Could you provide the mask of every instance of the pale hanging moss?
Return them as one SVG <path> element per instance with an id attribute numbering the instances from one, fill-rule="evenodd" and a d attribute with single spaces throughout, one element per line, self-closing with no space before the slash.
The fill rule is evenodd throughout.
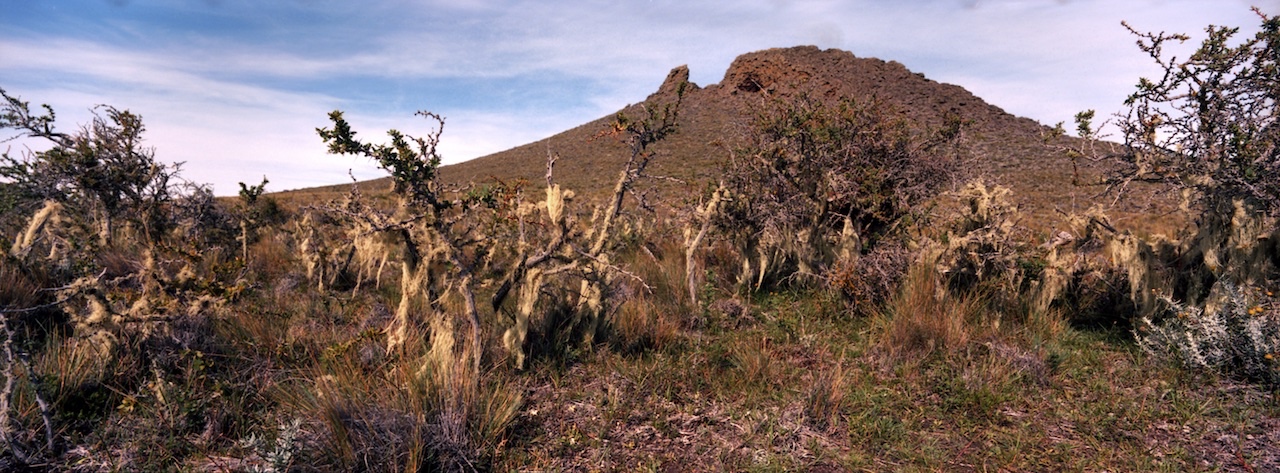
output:
<path id="1" fill-rule="evenodd" d="M 504 347 L 515 356 L 517 368 L 523 369 L 526 355 L 523 348 L 528 332 L 529 321 L 535 307 L 542 286 L 543 272 L 542 268 L 532 268 L 526 272 L 519 297 L 517 312 L 514 323 L 504 334 L 503 339 Z"/>
<path id="2" fill-rule="evenodd" d="M 603 287 L 609 283 L 610 272 L 604 271 L 596 273 L 598 280 L 594 281 L 589 279 L 582 281 L 579 292 L 580 299 L 575 312 L 581 320 L 585 318 L 584 345 L 591 345 L 594 341 L 594 337 L 599 327 L 600 321 L 604 314 L 604 292 Z"/>
<path id="3" fill-rule="evenodd" d="M 939 262 L 939 268 L 945 274 L 965 274 L 977 280 L 994 281 L 1002 285 L 1005 290 L 1016 291 L 1025 275 L 1018 269 L 1017 221 L 1019 212 L 1011 197 L 1013 191 L 1003 186 L 987 187 L 982 181 L 973 181 L 965 185 L 957 194 L 962 204 L 955 231 L 948 231 L 947 245 Z"/>
<path id="4" fill-rule="evenodd" d="M 697 234 L 693 233 L 693 225 L 686 227 L 684 233 L 686 278 L 690 299 L 693 304 L 697 305 L 697 289 L 695 256 L 712 225 L 714 216 L 721 211 L 722 205 L 728 199 L 729 191 L 722 181 L 708 201 L 696 207 L 694 214 L 694 219 L 692 223 L 698 225 Z"/>
<path id="5" fill-rule="evenodd" d="M 1134 302 L 1140 313 L 1145 316 L 1152 314 L 1160 308 L 1157 304 L 1160 292 L 1168 290 L 1165 278 L 1159 278 L 1155 269 L 1156 260 L 1150 244 L 1144 240 L 1126 232 L 1116 236 L 1108 245 L 1108 253 L 1113 264 L 1127 272 L 1130 288 L 1130 299 Z"/>
<path id="6" fill-rule="evenodd" d="M 296 234 L 302 235 L 302 240 L 298 247 L 300 259 L 304 262 L 307 279 L 315 283 L 318 290 L 323 291 L 325 287 L 325 275 L 326 253 L 320 240 L 311 213 L 306 213 L 301 221 L 295 225 Z"/>
<path id="7" fill-rule="evenodd" d="M 565 205 L 568 200 L 572 199 L 573 195 L 573 191 L 562 191 L 558 184 L 554 184 L 546 188 L 547 195 L 545 204 L 549 219 L 553 222 L 560 222 L 564 216 Z"/>
<path id="8" fill-rule="evenodd" d="M 455 371 L 461 364 L 456 362 L 455 348 L 457 344 L 452 323 L 444 317 L 431 317 L 430 325 L 431 333 L 430 348 L 423 359 L 416 376 L 419 380 L 429 382 L 437 387 L 446 386 L 456 373 Z"/>
<path id="9" fill-rule="evenodd" d="M 412 324 L 411 315 L 413 301 L 419 297 L 421 290 L 428 282 L 428 276 L 425 264 L 417 264 L 406 261 L 402 263 L 401 292 L 401 298 L 394 318 L 387 331 L 387 351 L 392 352 L 402 345 L 408 339 L 409 329 Z"/>
<path id="10" fill-rule="evenodd" d="M 154 312 L 150 297 L 144 295 L 138 298 L 125 314 L 130 318 L 138 319 Z"/>
<path id="11" fill-rule="evenodd" d="M 1103 273 L 1117 267 L 1117 260 L 1129 261 L 1139 250 L 1136 240 L 1128 239 L 1115 231 L 1101 206 L 1095 206 L 1082 213 L 1067 214 L 1066 218 L 1070 231 L 1061 231 L 1040 247 L 1047 250 L 1043 257 L 1044 266 L 1039 279 L 1030 286 L 1032 309 L 1039 313 L 1047 312 L 1054 301 L 1063 296 L 1074 278 L 1087 273 Z M 1139 270 L 1132 275 L 1144 279 L 1147 274 Z"/>
<path id="12" fill-rule="evenodd" d="M 72 304 L 64 304 L 64 310 L 70 317 L 74 324 L 77 337 L 88 341 L 101 357 L 109 357 L 117 345 L 117 338 L 115 334 L 119 329 L 118 323 L 122 319 L 113 309 L 110 301 L 105 297 L 101 281 L 96 277 L 82 277 L 62 289 L 63 297 L 70 300 L 82 298 L 84 302 L 83 310 Z"/>
<path id="13" fill-rule="evenodd" d="M 48 226 L 55 225 L 60 222 L 63 206 L 59 203 L 51 200 L 45 202 L 44 206 L 32 216 L 31 220 L 24 232 L 20 234 L 11 249 L 11 255 L 23 259 L 30 251 L 35 242 Z M 49 257 L 51 260 L 55 259 L 55 255 L 51 253 Z"/>
<path id="14" fill-rule="evenodd" d="M 224 308 L 226 300 L 206 294 L 202 294 L 194 300 L 190 301 L 186 313 L 189 317 L 194 317 L 206 312 L 215 311 L 219 311 Z"/>
<path id="15" fill-rule="evenodd" d="M 187 286 L 197 279 L 197 276 L 194 269 L 188 263 L 182 267 L 174 278 L 175 283 L 180 286 Z"/>
<path id="16" fill-rule="evenodd" d="M 863 246 L 861 238 L 857 231 L 851 218 L 846 217 L 839 238 L 838 245 L 840 260 L 851 261 L 857 258 L 861 253 Z"/>
<path id="17" fill-rule="evenodd" d="M 357 282 L 353 292 L 358 291 L 368 277 L 373 277 L 376 287 L 380 289 L 382 273 L 390 259 L 396 245 L 395 237 L 388 232 L 376 232 L 364 224 L 360 227 L 353 227 L 348 233 L 352 241 L 354 252 L 353 256 L 358 268 Z"/>

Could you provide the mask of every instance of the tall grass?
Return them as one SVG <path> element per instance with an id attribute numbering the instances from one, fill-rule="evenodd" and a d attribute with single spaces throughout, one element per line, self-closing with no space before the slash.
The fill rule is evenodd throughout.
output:
<path id="1" fill-rule="evenodd" d="M 411 471 L 473 471 L 505 443 L 507 428 L 515 418 L 521 402 L 520 387 L 502 378 L 502 372 L 474 373 L 470 360 L 455 353 L 451 331 L 437 322 L 429 334 L 413 330 L 401 351 L 390 355 L 384 363 L 371 367 L 359 349 L 329 349 L 318 363 L 310 363 L 304 375 L 280 391 L 280 401 L 307 419 L 317 419 L 318 436 L 313 440 L 318 448 L 306 461 L 342 470 Z M 355 333 L 353 342 L 377 344 L 374 338 Z M 351 343 L 332 339 L 330 347 Z"/>
<path id="2" fill-rule="evenodd" d="M 934 353 L 947 353 L 961 348 L 990 331 L 992 319 L 981 296 L 972 294 L 957 295 L 947 291 L 936 271 L 927 266 L 916 266 L 909 270 L 898 292 L 889 302 L 876 321 L 880 334 L 879 347 L 894 358 L 924 357 Z"/>

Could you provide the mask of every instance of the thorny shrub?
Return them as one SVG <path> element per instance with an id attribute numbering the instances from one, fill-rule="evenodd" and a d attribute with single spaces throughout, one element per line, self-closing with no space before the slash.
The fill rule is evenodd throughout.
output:
<path id="1" fill-rule="evenodd" d="M 153 370 L 170 370 L 180 357 L 176 353 L 205 348 L 208 317 L 246 288 L 235 267 L 218 264 L 227 220 L 207 187 L 182 181 L 177 166 L 160 163 L 143 143 L 144 128 L 140 115 L 107 106 L 99 106 L 91 123 L 70 134 L 57 131 L 53 109 L 45 105 L 43 114 L 32 114 L 28 104 L 0 89 L 0 130 L 49 141 L 49 149 L 0 158 L 0 178 L 6 207 L 0 229 L 17 235 L 2 257 L 6 273 L 44 286 L 35 299 L 13 299 L 0 306 L 0 335 L 3 339 L 2 368 L 6 382 L 0 396 L 0 438 L 18 464 L 38 463 L 60 455 L 66 431 L 82 423 L 100 421 L 110 415 L 109 400 L 135 396 L 136 390 L 145 390 L 145 371 L 137 360 L 149 359 Z M 42 355 L 56 355 L 63 360 L 92 360 L 99 375 L 88 382 L 66 384 L 82 374 L 79 369 L 46 371 Z M 101 382 L 109 378 L 114 390 L 106 394 Z M 79 407 L 83 398 L 99 399 L 89 407 Z M 41 350 L 52 345 L 56 353 Z"/>
<path id="2" fill-rule="evenodd" d="M 1274 387 L 1280 387 L 1280 305 L 1260 288 L 1240 288 L 1226 281 L 1223 285 L 1226 298 L 1223 305 L 1212 311 L 1180 303 L 1166 296 L 1159 299 L 1168 309 L 1157 319 L 1144 317 L 1136 330 L 1139 345 L 1148 352 L 1172 357 L 1190 368 L 1207 370 L 1258 381 Z"/>
<path id="3" fill-rule="evenodd" d="M 77 132 L 69 134 L 55 130 L 55 113 L 46 105 L 44 115 L 33 114 L 28 104 L 0 89 L 0 129 L 12 130 L 18 134 L 46 140 L 52 145 L 50 149 L 14 157 L 6 153 L 0 157 L 0 177 L 7 181 L 3 190 L 15 204 L 18 214 L 28 214 L 42 201 L 56 201 L 91 219 L 102 245 L 110 244 L 116 222 L 122 219 L 138 228 L 144 238 L 157 239 L 169 228 L 167 208 L 175 197 L 174 187 L 178 171 L 177 165 L 166 165 L 155 160 L 153 150 L 142 145 L 142 134 L 146 130 L 139 115 L 109 106 L 97 106 L 92 122 Z"/>
<path id="4" fill-rule="evenodd" d="M 732 152 L 724 167 L 724 185 L 730 195 L 716 219 L 716 227 L 736 243 L 743 258 L 740 284 L 757 289 L 789 281 L 809 282 L 826 279 L 828 270 L 842 259 L 847 266 L 864 253 L 893 250 L 891 245 L 880 245 L 901 235 L 905 226 L 925 214 L 919 205 L 934 197 L 959 174 L 958 150 L 963 121 L 951 116 L 943 128 L 921 131 L 885 104 L 877 102 L 830 101 L 804 96 L 788 102 L 777 102 L 760 112 L 750 130 L 748 147 Z"/>
<path id="5" fill-rule="evenodd" d="M 1069 151 L 1070 158 L 1112 162 L 1112 172 L 1099 183 L 1121 198 L 1133 182 L 1157 183 L 1182 197 L 1182 211 L 1196 213 L 1195 228 L 1176 241 L 1161 237 L 1145 240 L 1128 233 L 1113 232 L 1108 247 L 1111 258 L 1127 275 L 1130 298 L 1142 322 L 1136 335 L 1143 346 L 1155 354 L 1179 353 L 1192 364 L 1259 378 L 1259 360 L 1233 351 L 1263 349 L 1255 344 L 1233 348 L 1218 344 L 1237 344 L 1254 339 L 1238 288 L 1271 287 L 1280 274 L 1280 179 L 1280 127 L 1276 121 L 1280 114 L 1280 54 L 1280 20 L 1255 9 L 1262 25 L 1257 35 L 1235 42 L 1239 28 L 1209 26 L 1204 40 L 1190 55 L 1180 59 L 1165 48 L 1191 39 L 1188 35 L 1130 31 L 1139 37 L 1138 45 L 1163 71 L 1156 80 L 1142 78 L 1126 103 L 1128 110 L 1113 119 L 1123 136 L 1123 147 L 1100 153 L 1091 110 L 1077 115 L 1077 128 L 1086 145 Z"/>

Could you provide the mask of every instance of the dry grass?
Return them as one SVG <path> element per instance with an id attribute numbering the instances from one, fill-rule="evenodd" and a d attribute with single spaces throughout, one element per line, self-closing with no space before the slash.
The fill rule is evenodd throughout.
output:
<path id="1" fill-rule="evenodd" d="M 834 428 L 846 403 L 849 388 L 843 362 L 839 362 L 833 367 L 816 372 L 806 399 L 805 414 L 815 427 L 821 430 L 828 430 Z"/>
<path id="2" fill-rule="evenodd" d="M 879 344 L 882 349 L 895 358 L 914 357 L 925 357 L 936 352 L 946 354 L 963 348 L 989 330 L 989 324 L 998 320 L 982 320 L 989 315 L 984 302 L 980 297 L 971 295 L 956 295 L 946 291 L 935 271 L 927 267 L 915 267 L 908 272 L 903 284 L 877 322 L 882 332 Z"/>
<path id="3" fill-rule="evenodd" d="M 526 373 L 514 371 L 493 351 L 479 377 L 444 361 L 427 362 L 436 330 L 413 330 L 402 352 L 386 354 L 380 343 L 398 285 L 327 294 L 295 279 L 301 268 L 266 232 L 250 259 L 279 257 L 287 271 L 265 266 L 249 272 L 276 278 L 246 293 L 226 315 L 197 330 L 209 342 L 184 349 L 170 345 L 125 344 L 127 369 L 106 369 L 65 340 L 50 342 L 38 358 L 37 371 L 57 374 L 51 393 L 63 412 L 83 415 L 62 433 L 80 449 L 68 455 L 84 469 L 163 469 L 175 464 L 197 469 L 265 468 L 283 457 L 293 471 L 577 470 L 630 471 L 995 471 L 1098 470 L 1129 471 L 1263 471 L 1280 466 L 1269 446 L 1280 439 L 1280 412 L 1271 393 L 1208 376 L 1196 376 L 1146 359 L 1132 344 L 1107 333 L 1072 328 L 1059 314 L 993 306 L 982 294 L 954 295 L 926 268 L 913 268 L 883 311 L 859 317 L 838 294 L 823 291 L 783 292 L 733 300 L 734 310 L 690 308 L 682 286 L 683 254 L 664 243 L 630 247 L 617 261 L 646 280 L 653 292 L 620 283 L 633 297 L 610 316 L 609 342 L 587 347 L 568 346 L 574 355 L 537 358 Z M 155 371 L 138 357 L 145 353 L 160 361 Z M 245 439 L 267 439 L 251 449 Z M 299 419 L 294 437 L 285 427 Z M 37 421 L 27 406 L 24 422 Z"/>
<path id="4" fill-rule="evenodd" d="M 0 308 L 7 309 L 24 309 L 38 305 L 42 299 L 39 290 L 41 286 L 40 282 L 34 280 L 15 265 L 10 264 L 8 260 L 0 259 L 0 302 Z"/>

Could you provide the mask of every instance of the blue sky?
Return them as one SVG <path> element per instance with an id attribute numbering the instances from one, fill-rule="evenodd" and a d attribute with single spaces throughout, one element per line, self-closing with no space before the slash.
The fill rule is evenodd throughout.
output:
<path id="1" fill-rule="evenodd" d="M 141 114 L 148 128 L 147 139 L 161 161 L 182 162 L 186 179 L 213 184 L 218 195 L 235 194 L 238 181 L 254 183 L 266 174 L 271 191 L 345 182 L 349 170 L 360 179 L 383 176 L 371 163 L 352 157 L 326 155 L 313 129 L 326 125 L 326 112 L 341 108 L 363 136 L 373 139 L 389 128 L 420 134 L 427 123 L 411 116 L 418 109 L 432 110 L 448 118 L 441 149 L 449 164 L 533 141 L 610 113 L 653 92 L 671 68 L 687 63 L 694 83 L 718 83 L 734 56 L 759 49 L 811 44 L 899 62 L 935 80 L 959 85 L 1007 111 L 1051 124 L 1091 107 L 1104 114 L 1117 111 L 1138 77 L 1155 73 L 1151 62 L 1135 46 L 1121 19 L 1144 31 L 1186 32 L 1200 39 L 1207 24 L 1234 25 L 1251 36 L 1259 22 L 1249 5 L 1280 14 L 1280 0 L 1045 0 L 823 1 L 747 0 L 704 2 L 689 0 L 536 1 L 122 0 L 0 0 L 0 88 L 35 104 L 53 104 L 65 131 L 87 121 L 94 104 L 109 104 Z M 36 142 L 9 141 L 12 154 Z"/>

